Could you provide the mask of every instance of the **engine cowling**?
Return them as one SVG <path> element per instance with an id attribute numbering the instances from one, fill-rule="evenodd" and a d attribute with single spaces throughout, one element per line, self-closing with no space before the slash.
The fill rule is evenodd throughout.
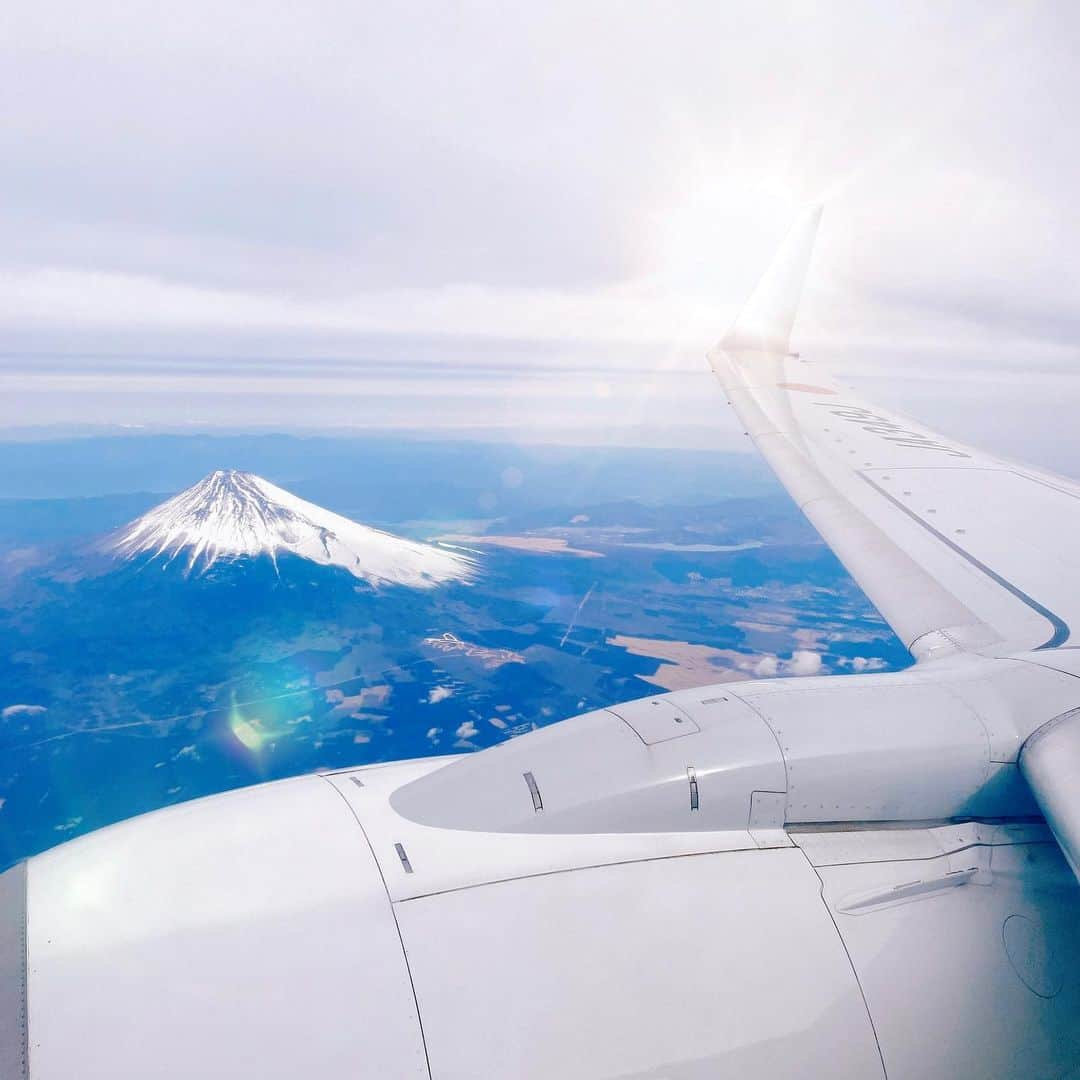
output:
<path id="1" fill-rule="evenodd" d="M 1031 678 L 1054 685 L 1057 697 L 1074 689 L 1059 675 L 1004 660 L 996 670 L 1013 681 L 996 691 L 986 677 L 990 662 L 933 665 L 891 675 L 775 680 L 674 692 L 591 712 L 458 761 L 403 786 L 391 800 L 396 812 L 418 823 L 441 828 L 540 833 L 717 831 L 827 822 L 941 820 L 976 817 L 1022 817 L 1039 813 L 1015 763 L 1022 737 L 1013 712 Z"/>
<path id="2" fill-rule="evenodd" d="M 1080 881 L 1080 709 L 1073 709 L 1053 719 L 1035 731 L 1023 744 L 1018 764 L 1045 818 L 1075 875 Z"/>

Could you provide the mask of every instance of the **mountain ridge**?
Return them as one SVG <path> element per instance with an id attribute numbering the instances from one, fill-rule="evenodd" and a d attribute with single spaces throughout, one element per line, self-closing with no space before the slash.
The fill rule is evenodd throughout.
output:
<path id="1" fill-rule="evenodd" d="M 455 581 L 468 581 L 475 573 L 476 561 L 433 545 L 406 539 L 356 522 L 300 498 L 252 473 L 225 469 L 216 471 L 107 536 L 98 549 L 124 562 L 146 557 L 170 565 L 179 560 L 184 575 L 202 575 L 217 563 L 269 557 L 276 568 L 279 555 L 291 554 L 323 566 L 337 566 L 375 587 L 392 584 L 425 589 Z"/>

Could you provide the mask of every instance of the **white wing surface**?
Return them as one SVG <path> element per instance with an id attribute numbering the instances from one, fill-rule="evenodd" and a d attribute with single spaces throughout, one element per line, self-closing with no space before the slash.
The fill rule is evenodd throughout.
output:
<path id="1" fill-rule="evenodd" d="M 1065 645 L 1080 618 L 1080 484 L 979 451 L 854 396 L 817 367 L 789 351 L 789 340 L 820 214 L 820 208 L 796 227 L 729 333 L 708 356 L 746 430 L 798 505 L 918 660 L 964 650 L 995 655 Z"/>

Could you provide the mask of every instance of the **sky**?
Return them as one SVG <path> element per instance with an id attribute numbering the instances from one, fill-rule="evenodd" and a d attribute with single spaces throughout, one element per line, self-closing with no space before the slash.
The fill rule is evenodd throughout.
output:
<path id="1" fill-rule="evenodd" d="M 977 442 L 1062 467 L 1053 455 L 1080 458 L 1080 435 L 1072 437 L 1080 324 L 1075 103 L 1080 96 L 1080 9 L 1070 3 L 554 3 L 535 5 L 429 3 L 78 3 L 8 0 L 0 25 L 0 429 L 89 424 L 190 428 L 387 429 L 546 441 L 744 447 L 702 358 L 730 322 L 794 220 L 817 201 L 826 209 L 795 340 L 803 354 L 831 366 L 863 391 Z"/>

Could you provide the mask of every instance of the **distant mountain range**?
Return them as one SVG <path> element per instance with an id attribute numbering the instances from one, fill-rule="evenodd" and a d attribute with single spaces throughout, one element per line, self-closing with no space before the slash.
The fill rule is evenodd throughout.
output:
<path id="1" fill-rule="evenodd" d="M 100 546 L 100 551 L 126 561 L 158 562 L 179 567 L 184 574 L 203 574 L 217 563 L 269 558 L 276 569 L 279 556 L 292 555 L 323 566 L 337 566 L 374 586 L 393 584 L 425 589 L 449 582 L 469 580 L 475 570 L 474 560 L 439 547 L 402 538 L 352 521 L 300 498 L 254 474 L 235 470 L 217 470 L 186 490 L 155 507 L 108 537 Z"/>

